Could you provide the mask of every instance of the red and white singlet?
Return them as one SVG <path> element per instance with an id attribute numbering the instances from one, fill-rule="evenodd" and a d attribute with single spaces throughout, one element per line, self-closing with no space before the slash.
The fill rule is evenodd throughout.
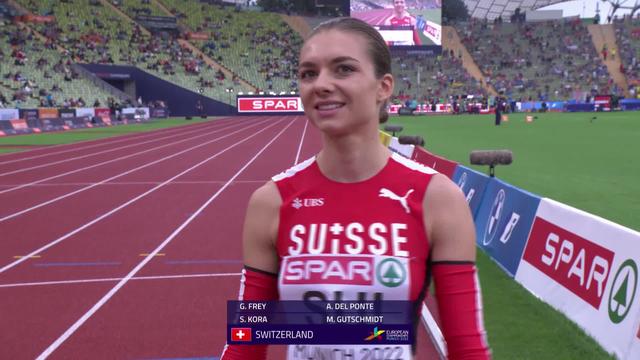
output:
<path id="1" fill-rule="evenodd" d="M 417 30 L 414 25 L 412 25 L 412 16 L 404 16 L 399 18 L 393 15 L 389 20 L 389 25 L 396 27 L 412 27 L 413 33 L 413 43 L 405 42 L 394 42 L 388 45 L 421 45 L 421 41 Z"/>
<path id="2" fill-rule="evenodd" d="M 398 18 L 394 16 L 389 20 L 391 26 L 411 26 L 411 17 L 409 16 L 405 16 L 401 18 Z"/>
<path id="3" fill-rule="evenodd" d="M 427 264 L 430 249 L 423 222 L 423 200 L 428 184 L 436 171 L 393 153 L 384 168 L 372 178 L 356 183 L 341 183 L 330 180 L 322 174 L 314 157 L 272 178 L 282 197 L 277 244 L 277 250 L 280 261 L 278 287 L 280 300 L 332 301 L 375 300 L 405 300 L 421 302 L 425 295 Z M 411 345 L 394 346 L 366 345 L 290 345 L 288 352 L 288 360 L 327 359 L 377 359 L 381 353 L 388 354 L 385 358 L 400 360 L 412 359 Z"/>

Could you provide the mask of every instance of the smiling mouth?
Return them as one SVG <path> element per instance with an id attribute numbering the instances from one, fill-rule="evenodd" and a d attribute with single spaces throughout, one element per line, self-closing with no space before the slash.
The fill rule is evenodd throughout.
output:
<path id="1" fill-rule="evenodd" d="M 316 108 L 318 110 L 332 110 L 340 108 L 344 106 L 344 104 L 340 103 L 333 103 L 331 104 L 326 104 L 316 105 L 315 109 Z"/>

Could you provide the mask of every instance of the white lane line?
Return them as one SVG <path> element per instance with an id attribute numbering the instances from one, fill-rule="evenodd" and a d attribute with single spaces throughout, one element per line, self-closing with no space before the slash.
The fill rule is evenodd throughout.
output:
<path id="1" fill-rule="evenodd" d="M 32 187 L 47 187 L 70 186 L 106 185 L 118 185 L 122 186 L 133 185 L 156 185 L 162 182 L 160 181 L 130 181 L 112 182 L 114 181 L 106 183 L 84 182 L 54 183 L 42 183 L 33 185 Z M 207 185 L 225 183 L 227 180 L 204 180 L 202 181 L 174 181 L 170 184 L 177 185 Z M 257 180 L 240 180 L 234 182 L 236 183 L 262 183 L 267 182 L 269 178 Z M 5 187 L 10 187 L 24 185 L 22 184 L 8 184 L 6 185 L 0 185 L 0 188 Z"/>
<path id="2" fill-rule="evenodd" d="M 137 152 L 124 156 L 113 159 L 103 162 L 91 165 L 73 170 L 60 174 L 38 180 L 12 188 L 0 190 L 0 194 L 11 192 L 43 182 L 51 180 L 82 171 L 90 169 L 132 157 L 152 151 L 165 147 L 181 143 L 202 137 L 207 135 L 234 127 L 239 124 L 234 124 L 225 128 L 213 130 L 213 131 L 185 139 L 162 145 L 142 151 Z"/>
<path id="3" fill-rule="evenodd" d="M 0 177 L 16 174 L 36 169 L 42 168 L 72 161 L 96 156 L 133 147 L 135 147 L 149 143 L 175 138 L 177 136 L 190 135 L 194 133 L 202 132 L 202 129 L 196 129 L 177 134 L 171 134 L 167 136 L 159 137 L 149 140 L 141 142 L 136 142 L 132 144 L 121 146 L 122 147 L 111 148 L 93 153 L 83 155 L 64 159 L 24 168 L 19 169 L 2 173 L 0 173 Z"/>
<path id="4" fill-rule="evenodd" d="M 44 352 L 39 355 L 37 359 L 45 359 L 54 351 L 94 314 L 112 297 L 154 257 L 158 253 L 167 245 L 200 213 L 213 201 L 250 165 L 277 139 L 295 122 L 291 121 L 252 158 L 221 188 L 212 196 L 191 216 L 183 223 L 155 249 L 122 279 L 89 310 L 48 347 Z"/>
<path id="5" fill-rule="evenodd" d="M 293 165 L 297 165 L 299 163 L 299 159 L 304 139 L 306 132 L 306 131 L 309 121 L 307 120 L 306 119 L 304 129 L 302 134 L 297 152 L 295 160 Z"/>
<path id="6" fill-rule="evenodd" d="M 176 134 L 182 130 L 188 130 L 205 127 L 212 123 L 205 122 L 192 125 L 179 126 L 149 131 L 126 134 L 119 136 L 81 141 L 69 144 L 62 144 L 47 146 L 27 151 L 30 153 L 40 150 L 49 151 L 53 148 L 72 146 L 78 144 L 94 142 L 100 142 L 100 143 L 88 146 L 69 149 L 57 152 L 48 152 L 45 154 L 6 161 L 0 162 L 0 165 L 2 165 L 49 156 L 59 154 L 102 146 L 110 145 L 130 140 L 136 140 L 148 137 L 171 132 L 170 130 L 175 130 Z M 19 154 L 22 154 L 28 153 L 26 151 Z M 105 141 L 108 140 L 115 140 L 116 141 Z"/>
<path id="7" fill-rule="evenodd" d="M 26 287 L 37 286 L 57 285 L 78 284 L 95 283 L 106 282 L 117 282 L 122 280 L 124 278 L 99 278 L 95 279 L 66 280 L 56 281 L 34 282 L 0 284 L 0 288 L 5 288 Z M 154 280 L 177 279 L 193 278 L 216 277 L 223 277 L 240 276 L 242 273 L 210 273 L 206 274 L 195 274 L 173 275 L 145 276 L 137 277 L 133 277 L 129 280 Z"/>
<path id="8" fill-rule="evenodd" d="M 102 220 L 148 195 L 179 177 L 195 169 L 205 163 L 215 158 L 229 150 L 241 144 L 280 122 L 278 121 L 233 144 L 191 167 L 183 171 L 162 183 L 126 202 L 108 212 L 101 215 L 87 223 L 45 245 L 27 255 L 0 268 L 0 274 L 20 264 L 33 256 L 37 255 L 63 241 L 81 231 Z"/>
<path id="9" fill-rule="evenodd" d="M 145 164 L 129 170 L 108 178 L 101 181 L 57 197 L 30 207 L 0 218 L 0 222 L 3 222 L 58 201 L 90 189 L 126 175 L 180 155 L 195 149 L 215 142 L 261 124 L 260 122 L 252 125 L 245 127 L 227 134 L 186 149 L 168 156 L 161 158 Z M 211 132 L 214 133 L 225 129 L 221 129 Z"/>
<path id="10" fill-rule="evenodd" d="M 426 331 L 428 334 L 439 356 L 439 359 L 443 360 L 447 359 L 447 353 L 446 342 L 444 338 L 443 334 L 425 303 L 423 301 L 421 311 L 421 318 Z"/>

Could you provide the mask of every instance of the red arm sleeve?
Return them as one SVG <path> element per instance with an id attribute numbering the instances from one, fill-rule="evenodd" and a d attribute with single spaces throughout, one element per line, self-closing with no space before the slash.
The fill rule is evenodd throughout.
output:
<path id="1" fill-rule="evenodd" d="M 434 262 L 432 272 L 435 285 L 436 296 L 443 334 L 447 343 L 448 356 L 449 360 L 485 360 L 491 358 L 483 322 L 481 294 L 475 265 L 471 262 Z"/>
<path id="2" fill-rule="evenodd" d="M 245 266 L 242 273 L 239 296 L 238 300 L 242 301 L 255 300 L 278 300 L 277 279 L 277 274 L 273 274 Z M 226 344 L 220 360 L 262 360 L 266 359 L 267 345 L 230 345 Z"/>

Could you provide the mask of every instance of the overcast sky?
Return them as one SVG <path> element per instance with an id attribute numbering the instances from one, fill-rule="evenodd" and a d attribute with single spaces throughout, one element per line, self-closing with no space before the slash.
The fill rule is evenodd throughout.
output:
<path id="1" fill-rule="evenodd" d="M 538 10 L 555 10 L 562 9 L 564 17 L 577 15 L 584 18 L 594 17 L 596 12 L 596 7 L 598 4 L 600 11 L 600 16 L 603 23 L 606 22 L 606 19 L 610 11 L 611 6 L 608 2 L 604 2 L 600 0 L 575 0 L 573 1 L 569 1 L 541 8 Z M 624 6 L 632 6 L 640 0 L 616 0 Z M 619 17 L 628 12 L 630 10 L 619 9 L 616 13 Z"/>

